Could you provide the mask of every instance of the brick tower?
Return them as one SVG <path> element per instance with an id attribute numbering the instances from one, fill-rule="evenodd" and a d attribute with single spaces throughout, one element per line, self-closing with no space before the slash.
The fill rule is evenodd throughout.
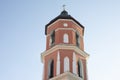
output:
<path id="1" fill-rule="evenodd" d="M 84 26 L 82 25 L 76 20 L 71 16 L 70 16 L 66 10 L 63 10 L 60 15 L 55 18 L 48 23 L 45 27 L 46 43 L 46 49 L 41 55 L 42 61 L 44 65 L 44 67 L 43 80 L 88 80 L 87 77 L 87 59 L 89 55 L 84 51 L 84 37 L 83 39 L 84 33 Z"/>

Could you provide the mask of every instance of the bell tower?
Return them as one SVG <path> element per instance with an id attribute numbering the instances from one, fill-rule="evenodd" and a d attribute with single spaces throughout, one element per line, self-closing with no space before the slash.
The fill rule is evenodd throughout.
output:
<path id="1" fill-rule="evenodd" d="M 46 44 L 46 50 L 42 53 L 41 54 L 41 58 L 44 65 L 44 67 L 43 80 L 88 80 L 87 77 L 87 59 L 89 56 L 84 50 L 84 37 L 83 39 L 84 33 L 84 26 L 82 25 L 76 20 L 71 16 L 70 16 L 66 10 L 63 10 L 57 17 L 52 20 L 45 26 Z"/>

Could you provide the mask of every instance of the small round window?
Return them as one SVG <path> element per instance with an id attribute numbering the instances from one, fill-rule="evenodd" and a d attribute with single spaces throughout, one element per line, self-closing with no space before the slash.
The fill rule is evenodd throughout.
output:
<path id="1" fill-rule="evenodd" d="M 66 27 L 69 25 L 66 23 L 64 23 L 63 26 Z"/>

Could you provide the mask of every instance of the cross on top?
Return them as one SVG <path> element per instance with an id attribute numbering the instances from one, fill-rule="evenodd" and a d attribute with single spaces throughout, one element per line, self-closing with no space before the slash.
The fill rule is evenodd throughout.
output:
<path id="1" fill-rule="evenodd" d="M 63 10 L 65 10 L 66 5 L 63 5 Z"/>

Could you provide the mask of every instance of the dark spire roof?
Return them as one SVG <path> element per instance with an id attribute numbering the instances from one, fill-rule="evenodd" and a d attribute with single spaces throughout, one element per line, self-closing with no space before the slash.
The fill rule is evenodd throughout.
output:
<path id="1" fill-rule="evenodd" d="M 66 10 L 63 10 L 60 15 L 59 15 L 48 23 L 45 27 L 45 34 L 47 34 L 47 27 L 51 24 L 55 22 L 56 20 L 61 19 L 70 19 L 74 21 L 80 26 L 84 29 L 84 26 L 82 25 L 70 15 L 68 13 Z"/>
<path id="2" fill-rule="evenodd" d="M 60 15 L 61 16 L 68 16 L 68 12 L 64 10 L 63 10 Z"/>

